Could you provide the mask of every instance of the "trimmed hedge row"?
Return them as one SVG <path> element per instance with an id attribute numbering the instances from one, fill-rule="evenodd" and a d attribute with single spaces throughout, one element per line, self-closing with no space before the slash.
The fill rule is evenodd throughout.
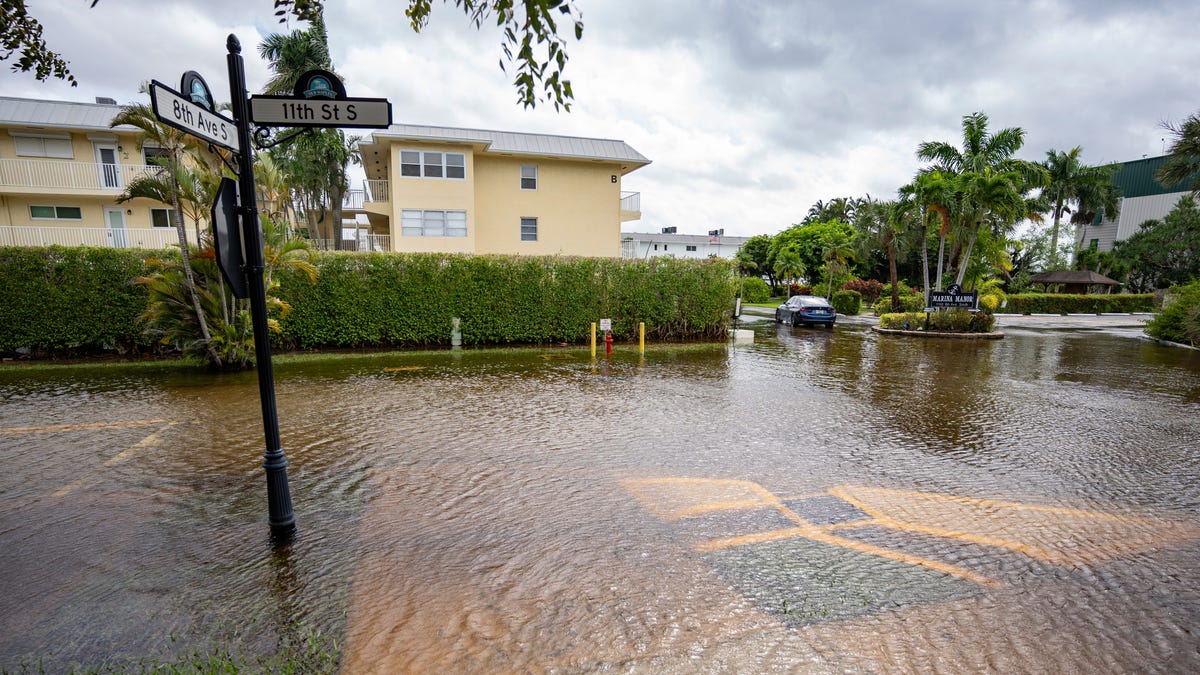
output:
<path id="1" fill-rule="evenodd" d="M 863 300 L 862 294 L 855 290 L 839 290 L 832 293 L 831 304 L 839 314 L 854 316 L 860 313 Z"/>
<path id="2" fill-rule="evenodd" d="M 438 254 L 327 253 L 318 257 L 319 279 L 314 286 L 298 276 L 279 273 L 278 296 L 292 305 L 293 311 L 282 322 L 281 343 L 290 348 L 439 345 L 449 343 L 452 317 L 460 317 L 463 344 L 582 342 L 588 339 L 591 322 L 611 317 L 615 340 L 637 339 L 638 322 L 645 322 L 647 338 L 657 340 L 717 339 L 725 337 L 737 288 L 731 262 L 661 258 L 644 261 L 596 258 L 481 256 Z"/>
<path id="3" fill-rule="evenodd" d="M 932 312 L 928 314 L 928 330 L 939 332 L 956 332 L 985 333 L 992 332 L 995 320 L 993 315 L 983 312 L 972 313 L 965 310 L 954 310 L 945 312 Z M 899 330 L 925 330 L 927 315 L 922 312 L 905 312 L 903 313 L 887 313 L 880 315 L 880 328 Z"/>
<path id="4" fill-rule="evenodd" d="M 303 348 L 409 346 L 449 344 L 452 317 L 459 317 L 465 344 L 576 343 L 587 341 L 592 321 L 611 317 L 616 340 L 636 339 L 638 322 L 645 322 L 647 338 L 657 340 L 719 339 L 725 337 L 737 288 L 730 262 L 660 258 L 647 261 L 587 258 L 479 256 L 431 254 L 372 254 L 326 253 L 315 258 L 321 275 L 314 286 L 297 273 L 277 269 L 278 296 L 292 304 L 293 312 L 282 321 L 283 333 L 275 338 L 281 346 Z M 76 349 L 87 351 L 151 347 L 153 341 L 143 336 L 138 317 L 147 305 L 147 292 L 132 280 L 148 273 L 147 260 L 178 254 L 170 251 L 74 247 L 0 247 L 0 283 L 5 290 L 0 307 L 0 352 Z"/>
<path id="5" fill-rule="evenodd" d="M 1044 313 L 1049 314 L 1092 313 L 1117 312 L 1123 313 L 1134 312 L 1151 312 L 1154 308 L 1154 294 L 1049 294 L 1027 293 L 1007 295 L 1007 306 L 1001 311 L 1005 313 L 1022 314 Z"/>
<path id="6" fill-rule="evenodd" d="M 10 353 L 22 348 L 38 351 L 72 349 L 87 351 L 116 348 L 120 351 L 149 345 L 152 341 L 142 336 L 137 316 L 147 307 L 147 291 L 132 281 L 147 272 L 146 259 L 172 254 L 166 251 L 150 251 L 129 249 L 55 246 L 46 248 L 0 247 L 0 287 L 4 290 L 0 304 L 0 352 Z"/>

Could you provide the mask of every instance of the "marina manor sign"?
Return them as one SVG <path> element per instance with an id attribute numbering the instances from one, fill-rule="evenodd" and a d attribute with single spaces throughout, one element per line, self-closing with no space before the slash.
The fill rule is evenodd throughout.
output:
<path id="1" fill-rule="evenodd" d="M 934 308 L 976 308 L 979 294 L 975 291 L 964 292 L 959 285 L 953 284 L 944 291 L 930 291 L 929 296 L 929 305 Z"/>

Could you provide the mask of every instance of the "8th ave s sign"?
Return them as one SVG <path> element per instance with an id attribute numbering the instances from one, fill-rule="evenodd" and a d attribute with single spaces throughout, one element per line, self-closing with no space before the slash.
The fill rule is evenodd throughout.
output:
<path id="1" fill-rule="evenodd" d="M 234 121 L 194 103 L 160 82 L 155 80 L 151 82 L 150 93 L 152 108 L 157 118 L 168 125 L 236 153 L 240 153 L 240 146 Z"/>

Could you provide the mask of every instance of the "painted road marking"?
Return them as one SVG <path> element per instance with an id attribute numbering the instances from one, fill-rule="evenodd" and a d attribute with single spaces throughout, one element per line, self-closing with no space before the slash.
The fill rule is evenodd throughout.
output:
<path id="1" fill-rule="evenodd" d="M 626 479 L 625 486 L 646 509 L 660 519 L 669 522 L 722 511 L 773 509 L 795 523 L 795 527 L 708 540 L 694 546 L 698 552 L 709 553 L 735 547 L 796 538 L 802 538 L 934 570 L 992 588 L 998 583 L 971 570 L 834 535 L 835 531 L 874 526 L 1013 550 L 1041 561 L 1064 566 L 1097 561 L 1154 547 L 1169 541 L 1200 537 L 1200 529 L 1187 525 L 1077 509 L 879 488 L 837 486 L 813 498 L 830 495 L 848 503 L 869 517 L 824 525 L 813 524 L 788 507 L 783 501 L 753 481 L 692 478 Z"/>
<path id="2" fill-rule="evenodd" d="M 176 421 L 158 420 L 165 423 L 159 428 L 132 445 L 105 461 L 101 466 L 109 467 L 127 460 L 139 451 L 148 448 L 161 446 L 163 432 L 180 423 Z M 65 496 L 71 492 L 96 482 L 96 475 L 92 474 L 81 478 L 51 493 L 53 497 Z"/>
<path id="3" fill-rule="evenodd" d="M 104 429 L 135 428 L 145 426 L 166 424 L 169 420 L 155 419 L 153 420 L 142 420 L 107 422 L 82 423 L 25 427 L 0 427 L 0 434 L 12 434 L 45 433 L 87 430 Z"/>

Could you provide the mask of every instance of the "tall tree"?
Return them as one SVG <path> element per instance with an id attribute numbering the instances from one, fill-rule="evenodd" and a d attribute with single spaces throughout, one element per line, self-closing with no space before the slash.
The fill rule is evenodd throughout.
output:
<path id="1" fill-rule="evenodd" d="M 788 296 L 790 299 L 792 285 L 800 280 L 806 272 L 799 250 L 794 244 L 780 250 L 775 257 L 774 270 L 776 277 L 786 282 L 788 286 Z"/>
<path id="2" fill-rule="evenodd" d="M 1200 197 L 1200 112 L 1188 117 L 1183 123 L 1176 125 L 1168 123 L 1164 125 L 1174 137 L 1168 153 L 1169 158 L 1156 175 L 1156 179 L 1163 185 L 1168 187 L 1187 182 L 1186 189 L 1191 190 L 1194 196 Z"/>
<path id="3" fill-rule="evenodd" d="M 293 184 L 301 191 L 310 233 L 333 242 L 331 248 L 340 248 L 342 240 L 342 201 L 349 187 L 347 167 L 352 151 L 351 145 L 344 133 L 337 129 L 310 129 L 288 145 L 275 148 L 271 154 Z M 307 29 L 267 36 L 259 46 L 259 55 L 268 60 L 273 75 L 264 88 L 265 94 L 277 94 L 291 91 L 301 75 L 312 69 L 333 70 L 323 16 L 317 11 Z"/>
<path id="4" fill-rule="evenodd" d="M 145 104 L 132 104 L 122 107 L 109 126 L 131 125 L 142 131 L 138 144 L 152 142 L 165 151 L 167 175 L 171 204 L 175 213 L 175 222 L 179 243 L 184 286 L 190 299 L 198 327 L 205 344 L 212 343 L 198 291 L 192 266 L 180 200 L 180 187 L 178 181 L 178 167 L 184 160 L 184 155 L 196 148 L 187 135 L 159 121 L 150 107 Z"/>
<path id="5" fill-rule="evenodd" d="M 990 207 L 976 201 L 986 194 L 994 207 L 1003 209 L 1007 214 L 1012 203 L 1008 196 L 999 194 L 1005 186 L 1014 188 L 1020 197 L 1033 188 L 1045 184 L 1045 170 L 1036 164 L 1017 159 L 1013 155 L 1022 147 L 1025 131 L 1018 127 L 1010 127 L 994 132 L 988 131 L 988 116 L 980 111 L 963 117 L 961 149 L 947 142 L 923 142 L 918 146 L 917 157 L 934 163 L 933 168 L 957 176 L 959 222 L 944 223 L 943 231 L 956 224 L 961 232 L 950 261 L 957 265 L 957 283 L 961 284 L 971 262 L 970 257 L 983 223 L 992 222 L 998 214 L 989 212 Z"/>
<path id="6" fill-rule="evenodd" d="M 889 280 L 892 291 L 891 296 L 893 313 L 900 311 L 899 292 L 898 257 L 906 236 L 914 229 L 916 204 L 913 200 L 907 197 L 891 201 L 879 201 L 868 198 L 857 206 L 855 223 L 861 235 L 860 246 L 869 249 L 881 248 L 887 256 Z"/>
<path id="7" fill-rule="evenodd" d="M 1042 191 L 1052 210 L 1053 219 L 1051 229 L 1050 251 L 1052 258 L 1050 265 L 1054 268 L 1063 264 L 1059 254 L 1060 223 L 1064 214 L 1084 212 L 1097 209 L 1103 210 L 1105 217 L 1114 218 L 1119 206 L 1119 197 L 1116 186 L 1111 182 L 1115 167 L 1111 166 L 1094 167 L 1083 164 L 1080 158 L 1082 148 L 1077 146 L 1068 151 L 1047 150 L 1047 159 L 1040 164 L 1046 170 L 1046 183 Z"/>

